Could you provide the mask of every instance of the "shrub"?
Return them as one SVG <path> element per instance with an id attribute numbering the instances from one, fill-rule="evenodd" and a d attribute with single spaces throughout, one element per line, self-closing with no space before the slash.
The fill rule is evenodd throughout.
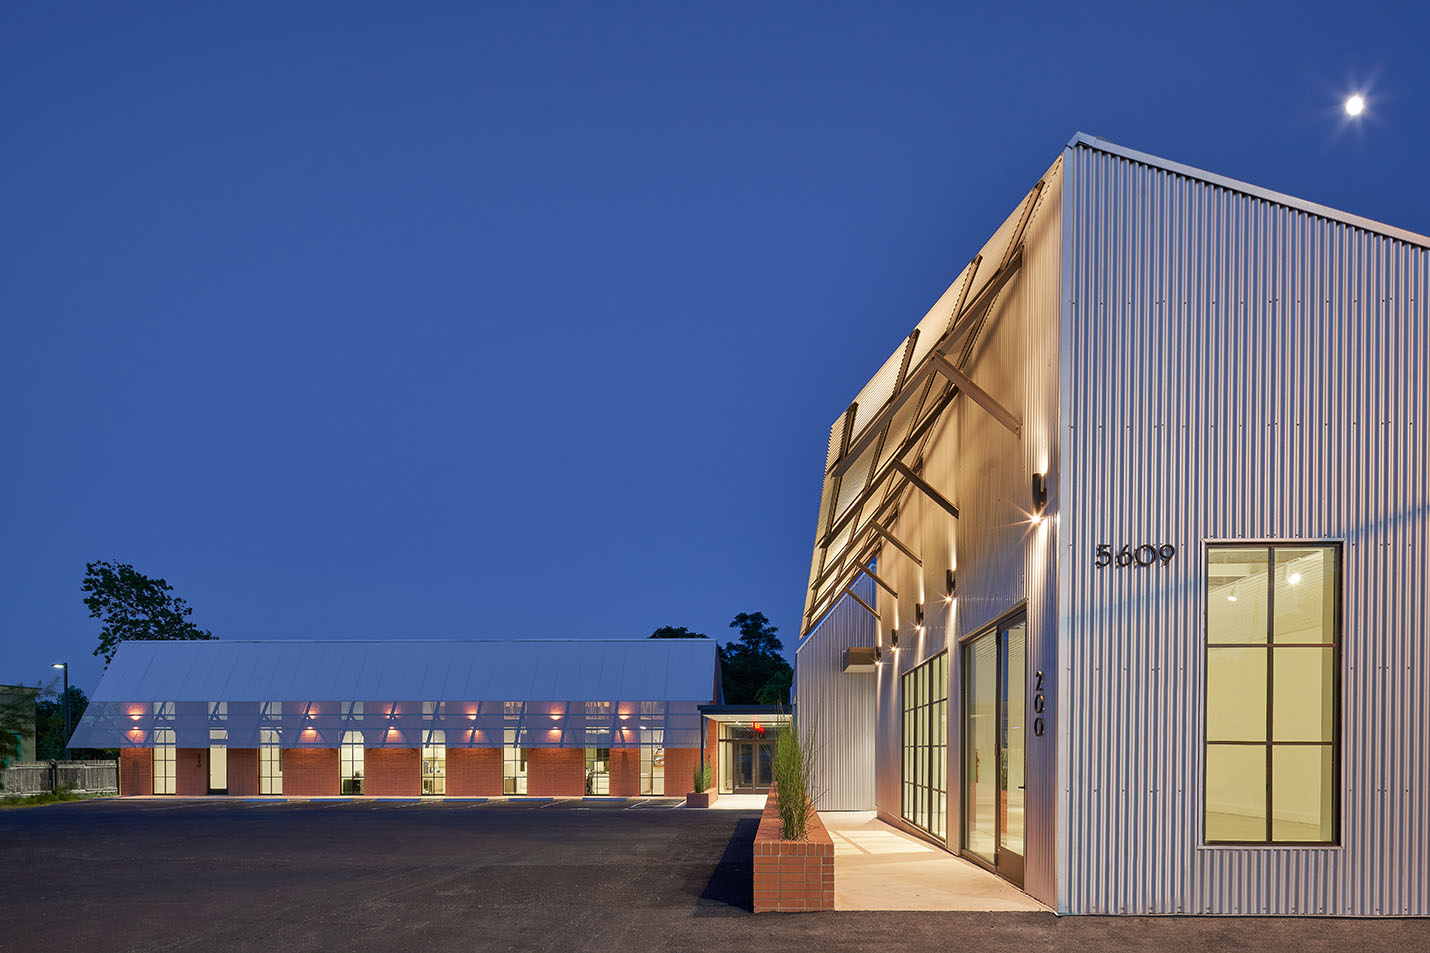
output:
<path id="1" fill-rule="evenodd" d="M 713 767 L 707 762 L 695 765 L 693 776 L 693 788 L 695 793 L 703 793 L 713 784 Z"/>
<path id="2" fill-rule="evenodd" d="M 781 732 L 777 740 L 774 755 L 774 768 L 777 808 L 781 819 L 783 839 L 798 840 L 806 838 L 812 806 L 813 747 L 811 739 L 801 739 L 796 719 L 792 719 L 788 728 Z"/>

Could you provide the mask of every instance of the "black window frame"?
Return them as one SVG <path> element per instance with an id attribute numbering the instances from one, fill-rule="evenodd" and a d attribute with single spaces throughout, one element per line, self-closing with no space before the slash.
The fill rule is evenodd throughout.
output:
<path id="1" fill-rule="evenodd" d="M 947 840 L 947 770 L 949 682 L 949 654 L 946 649 L 937 653 L 900 675 L 900 817 L 907 823 L 932 837 L 943 841 Z M 934 666 L 941 659 L 943 667 L 941 679 L 937 679 L 938 694 L 931 693 L 918 704 L 910 704 L 910 687 L 923 677 L 929 688 L 935 687 Z M 915 759 L 924 758 L 925 777 L 930 783 L 921 784 L 908 777 L 908 750 L 911 746 L 910 732 L 912 728 L 913 734 L 912 744 Z M 932 823 L 939 794 L 943 796 L 944 806 L 941 831 L 935 830 Z M 941 714 L 943 720 L 942 745 L 933 743 L 934 729 Z M 922 814 L 923 824 L 917 807 L 919 788 L 924 793 L 926 810 Z M 935 752 L 940 746 L 944 751 L 942 771 L 935 771 L 936 761 Z M 925 743 L 919 743 L 918 721 L 922 716 Z"/>
<path id="2" fill-rule="evenodd" d="M 1201 701 L 1202 711 L 1200 824 L 1203 845 L 1211 847 L 1329 848 L 1341 846 L 1342 766 L 1343 622 L 1345 577 L 1343 541 L 1323 539 L 1276 539 L 1249 541 L 1204 541 L 1202 559 L 1202 670 Z M 1273 756 L 1276 747 L 1328 746 L 1326 742 L 1276 742 L 1273 737 L 1274 687 L 1274 649 L 1278 647 L 1303 647 L 1302 643 L 1277 643 L 1275 639 L 1275 590 L 1276 550 L 1281 549 L 1319 549 L 1333 551 L 1335 563 L 1333 629 L 1330 647 L 1332 651 L 1331 782 L 1331 837 L 1327 840 L 1278 840 L 1273 837 Z M 1218 643 L 1243 648 L 1265 648 L 1267 652 L 1266 697 L 1267 716 L 1266 737 L 1262 742 L 1214 741 L 1210 738 L 1210 625 L 1209 572 L 1211 552 L 1235 550 L 1266 551 L 1268 564 L 1266 643 Z M 1213 744 L 1266 748 L 1265 811 L 1265 840 L 1212 839 L 1207 832 L 1208 753 Z M 1313 644 L 1322 648 L 1326 643 Z"/>

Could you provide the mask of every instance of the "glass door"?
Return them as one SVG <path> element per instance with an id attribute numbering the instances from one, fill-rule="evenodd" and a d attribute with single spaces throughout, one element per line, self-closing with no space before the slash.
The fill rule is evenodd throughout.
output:
<path id="1" fill-rule="evenodd" d="M 227 729 L 210 729 L 208 794 L 227 794 L 228 784 L 227 759 L 227 746 L 228 734 Z"/>
<path id="2" fill-rule="evenodd" d="M 971 639 L 963 648 L 964 690 L 963 716 L 964 852 L 1019 886 L 1023 882 L 1025 778 L 1026 616 L 1022 614 Z"/>

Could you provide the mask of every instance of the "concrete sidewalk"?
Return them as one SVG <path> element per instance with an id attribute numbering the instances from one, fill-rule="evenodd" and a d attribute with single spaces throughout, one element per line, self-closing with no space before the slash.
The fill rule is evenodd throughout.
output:
<path id="1" fill-rule="evenodd" d="M 869 911 L 1047 911 L 1046 907 L 1000 878 L 971 863 L 901 831 L 878 819 L 874 812 L 820 812 L 820 817 L 833 839 L 835 852 L 835 909 Z"/>

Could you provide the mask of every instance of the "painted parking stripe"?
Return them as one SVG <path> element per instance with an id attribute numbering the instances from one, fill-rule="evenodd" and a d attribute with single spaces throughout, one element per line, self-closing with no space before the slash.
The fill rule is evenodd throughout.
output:
<path id="1" fill-rule="evenodd" d="M 462 803 L 487 803 L 489 799 L 485 797 L 447 797 L 442 800 L 443 803 L 449 802 Z"/>
<path id="2" fill-rule="evenodd" d="M 628 810 L 638 808 L 647 803 L 652 799 L 648 798 L 644 798 L 637 801 L 626 808 Z"/>
<path id="3" fill-rule="evenodd" d="M 608 802 L 623 803 L 629 800 L 625 797 L 613 796 L 607 797 L 605 796 L 583 796 L 581 800 L 587 802 Z"/>
<path id="4" fill-rule="evenodd" d="M 510 803 L 550 803 L 554 801 L 554 798 L 548 797 L 511 797 L 506 800 Z"/>

